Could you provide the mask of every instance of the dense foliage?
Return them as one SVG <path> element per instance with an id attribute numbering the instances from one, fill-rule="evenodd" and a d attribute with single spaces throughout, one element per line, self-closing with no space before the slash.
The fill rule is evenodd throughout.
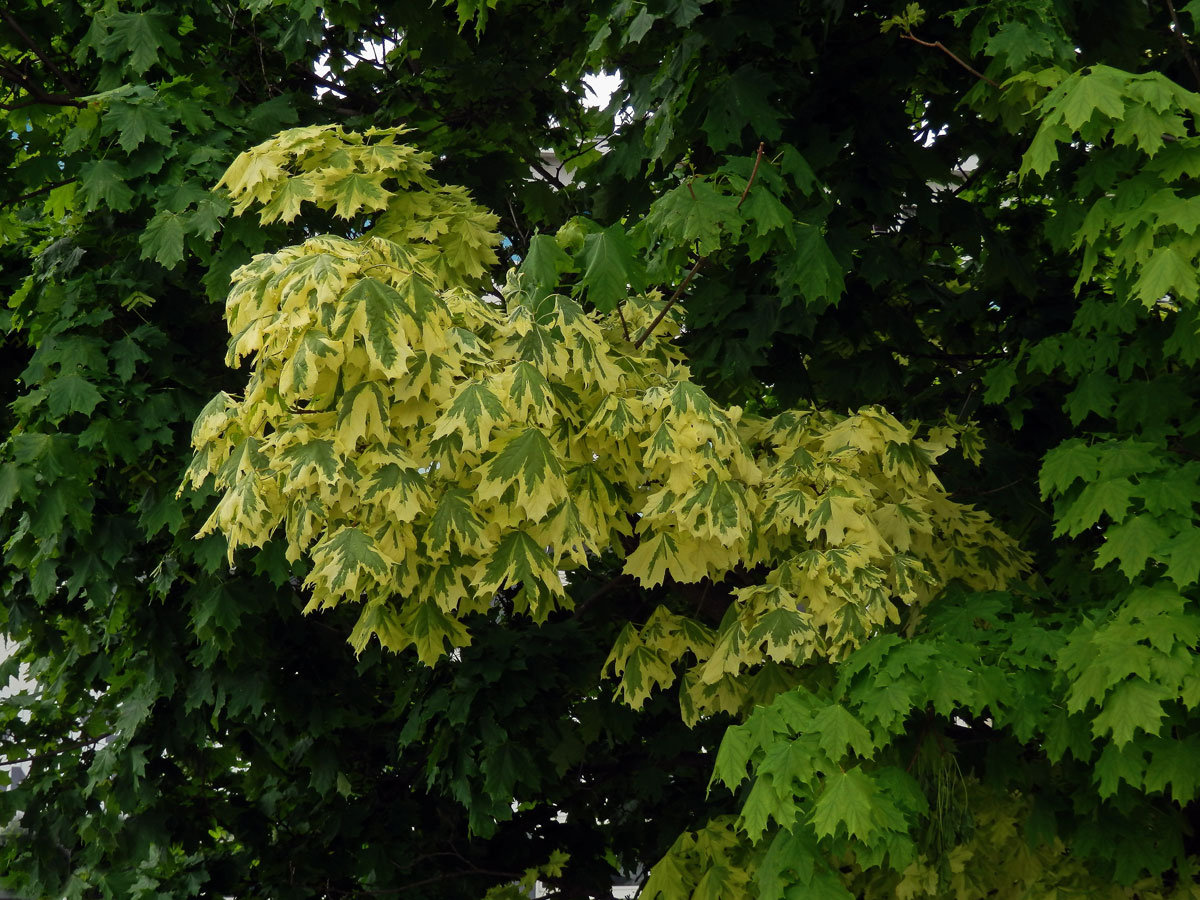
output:
<path id="1" fill-rule="evenodd" d="M 1196 897 L 1200 774 L 1200 412 L 1200 191 L 1199 5 L 998 0 L 981 5 L 710 0 L 546 4 L 505 0 L 370 4 L 256 0 L 228 4 L 22 0 L 0 8 L 0 89 L 7 177 L 0 201 L 0 365 L 6 385 L 0 458 L 0 627 L 35 686 L 0 701 L 0 759 L 29 773 L 0 797 L 0 886 L 30 897 L 514 897 L 536 877 L 561 897 L 605 896 L 620 872 L 640 878 L 646 898 Z M 608 109 L 589 107 L 586 75 L 620 73 Z"/>

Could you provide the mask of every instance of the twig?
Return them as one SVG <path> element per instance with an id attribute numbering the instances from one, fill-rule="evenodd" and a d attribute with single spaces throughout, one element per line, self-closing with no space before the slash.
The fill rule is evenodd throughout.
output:
<path id="1" fill-rule="evenodd" d="M 26 193 L 11 199 L 0 201 L 0 207 L 12 206 L 48 192 L 58 187 L 74 182 L 77 179 L 71 178 L 50 183 L 38 189 Z"/>
<path id="2" fill-rule="evenodd" d="M 641 347 L 649 336 L 662 320 L 670 309 L 679 299 L 688 286 L 695 275 L 707 260 L 708 256 L 701 256 L 697 260 L 683 281 L 678 287 L 658 314 L 638 339 L 634 343 L 635 349 Z"/>
<path id="3" fill-rule="evenodd" d="M 51 72 L 58 76 L 64 87 L 74 94 L 78 89 L 73 80 L 67 75 L 23 28 L 7 9 L 0 8 L 0 14 L 17 35 L 22 39 L 29 48 L 43 63 Z"/>
<path id="4" fill-rule="evenodd" d="M 623 314 L 622 303 L 618 303 L 616 308 L 623 333 L 626 341 L 630 341 L 630 334 L 626 320 Z"/>
<path id="5" fill-rule="evenodd" d="M 0 108 L 10 111 L 39 105 L 73 107 L 79 109 L 86 108 L 87 104 L 77 99 L 64 94 L 31 93 L 30 99 L 14 103 L 0 103 Z"/>
<path id="6" fill-rule="evenodd" d="M 758 146 L 754 163 L 750 176 L 735 208 L 739 210 L 746 199 L 757 174 L 764 152 L 764 143 L 760 142 Z"/>
<path id="7" fill-rule="evenodd" d="M 939 49 L 966 70 L 978 78 L 986 82 L 998 90 L 1002 89 L 1000 85 L 992 79 L 977 70 L 963 60 L 940 41 L 928 42 L 917 37 L 910 32 L 901 35 L 902 38 L 910 40 L 922 46 L 929 48 Z"/>
<path id="8" fill-rule="evenodd" d="M 660 323 L 667 313 L 678 301 L 691 282 L 694 277 L 708 259 L 707 254 L 698 258 L 687 275 L 668 300 L 663 308 L 634 343 L 635 350 L 640 348 L 649 336 Z M 751 174 L 735 208 L 739 210 L 748 195 L 757 174 L 764 152 L 764 142 L 759 142 L 754 163 Z"/>
<path id="9" fill-rule="evenodd" d="M 510 196 L 506 194 L 505 199 L 513 224 L 518 236 L 522 242 L 522 246 L 527 249 L 529 245 L 529 239 L 521 227 Z"/>
<path id="10" fill-rule="evenodd" d="M 1175 34 L 1179 42 L 1186 61 L 1199 88 L 1200 86 L 1200 70 L 1184 35 L 1182 27 L 1172 0 L 1166 0 L 1166 5 L 1173 23 Z"/>

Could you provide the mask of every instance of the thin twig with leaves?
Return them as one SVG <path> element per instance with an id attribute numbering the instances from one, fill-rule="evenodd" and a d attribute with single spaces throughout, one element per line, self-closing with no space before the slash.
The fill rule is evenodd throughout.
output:
<path id="1" fill-rule="evenodd" d="M 640 348 L 670 310 L 679 300 L 690 284 L 694 277 L 707 261 L 709 253 L 697 258 L 691 269 L 656 316 L 634 343 L 634 348 Z M 736 209 L 740 210 L 749 193 L 757 175 L 764 152 L 764 142 L 759 142 L 754 163 L 750 176 L 737 204 Z"/>

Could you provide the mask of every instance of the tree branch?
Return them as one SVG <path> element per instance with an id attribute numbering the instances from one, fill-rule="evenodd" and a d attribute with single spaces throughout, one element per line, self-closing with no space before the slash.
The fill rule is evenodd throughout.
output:
<path id="1" fill-rule="evenodd" d="M 26 200 L 31 199 L 61 186 L 74 182 L 77 179 L 69 178 L 48 184 L 39 189 L 28 192 L 12 199 L 0 201 L 0 207 L 4 207 L 13 206 Z"/>
<path id="2" fill-rule="evenodd" d="M 1187 42 L 1182 27 L 1172 0 L 1166 0 L 1166 5 L 1174 26 L 1174 31 L 1179 43 L 1186 61 L 1199 88 L 1200 86 L 1200 70 Z"/>
<path id="3" fill-rule="evenodd" d="M 922 40 L 910 32 L 906 32 L 900 36 L 922 46 L 941 50 L 963 68 L 979 79 L 986 82 L 998 90 L 1002 89 L 1000 85 L 992 79 L 977 70 L 963 60 L 941 42 L 939 41 L 930 42 Z"/>
<path id="4" fill-rule="evenodd" d="M 660 323 L 670 309 L 676 304 L 695 276 L 708 259 L 707 254 L 698 258 L 682 282 L 677 288 L 657 315 L 634 343 L 635 350 L 640 348 L 649 336 Z M 749 193 L 759 169 L 764 152 L 764 142 L 759 142 L 754 163 L 751 174 L 736 206 L 739 210 Z"/>
<path id="5" fill-rule="evenodd" d="M 0 15 L 8 24 L 11 29 L 24 41 L 27 46 L 48 69 L 59 78 L 64 87 L 72 93 L 78 93 L 78 87 L 74 82 L 52 59 L 40 46 L 22 27 L 6 8 L 0 7 Z"/>

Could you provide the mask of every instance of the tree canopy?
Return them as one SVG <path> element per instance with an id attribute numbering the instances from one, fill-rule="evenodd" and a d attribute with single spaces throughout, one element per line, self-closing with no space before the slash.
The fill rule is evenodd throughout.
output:
<path id="1" fill-rule="evenodd" d="M 1200 4 L 999 0 L 980 5 L 716 0 L 399 2 L 18 0 L 0 8 L 1 255 L 0 630 L 14 646 L 0 681 L 25 671 L 34 685 L 0 699 L 0 762 L 28 773 L 0 795 L 0 887 L 27 897 L 524 897 L 535 878 L 561 898 L 609 896 L 614 876 L 634 877 L 644 898 L 1193 898 L 1200 894 L 1195 824 L 1200 773 L 1200 372 L 1200 46 Z M 606 106 L 588 102 L 597 73 L 618 85 Z"/>

